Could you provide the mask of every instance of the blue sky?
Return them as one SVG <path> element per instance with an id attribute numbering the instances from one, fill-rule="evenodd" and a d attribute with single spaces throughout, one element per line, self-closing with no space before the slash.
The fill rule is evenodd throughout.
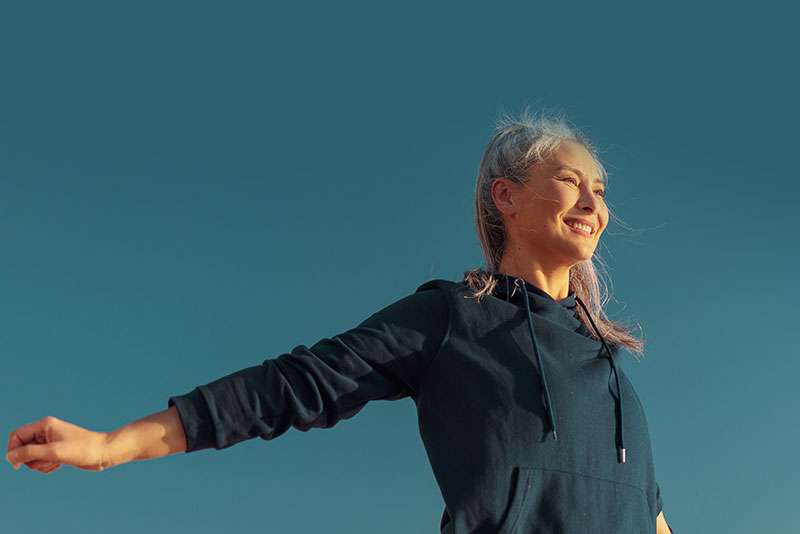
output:
<path id="1" fill-rule="evenodd" d="M 622 220 L 612 221 L 598 250 L 611 275 L 611 317 L 641 326 L 648 345 L 644 361 L 624 364 L 647 412 L 666 517 L 678 532 L 796 532 L 798 412 L 797 262 L 800 255 L 795 219 L 800 193 L 796 157 L 798 122 L 795 13 L 772 5 L 620 4 L 558 7 L 520 4 L 326 3 L 275 6 L 252 2 L 45 3 L 4 5 L 0 19 L 0 228 L 1 350 L 0 425 L 7 432 L 49 414 L 103 432 L 165 408 L 168 397 L 352 326 L 430 278 L 458 279 L 465 270 L 483 264 L 471 217 L 475 172 L 496 118 L 528 108 L 562 111 L 597 144 L 609 173 L 608 203 Z M 418 433 L 413 401 L 375 402 L 330 430 L 290 431 L 273 441 L 251 440 L 222 451 L 210 450 L 124 465 L 99 474 L 64 467 L 49 476 L 5 464 L 0 480 L 0 505 L 8 532 L 180 532 L 435 532 L 443 504 Z"/>

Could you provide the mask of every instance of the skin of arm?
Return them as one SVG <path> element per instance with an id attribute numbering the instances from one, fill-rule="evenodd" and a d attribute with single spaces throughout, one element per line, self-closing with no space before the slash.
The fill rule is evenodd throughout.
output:
<path id="1" fill-rule="evenodd" d="M 176 406 L 172 406 L 167 409 L 154 413 L 124 426 L 106 435 L 106 456 L 105 463 L 107 468 L 137 460 L 148 460 L 185 451 L 187 447 L 186 439 Z"/>
<path id="2" fill-rule="evenodd" d="M 669 528 L 664 515 L 663 510 L 662 510 L 657 517 L 657 521 L 656 525 L 657 529 L 656 534 L 673 534 Z"/>

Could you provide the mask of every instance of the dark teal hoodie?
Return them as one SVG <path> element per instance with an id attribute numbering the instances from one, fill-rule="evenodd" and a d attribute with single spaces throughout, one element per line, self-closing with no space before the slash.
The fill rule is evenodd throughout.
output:
<path id="1" fill-rule="evenodd" d="M 416 404 L 420 434 L 445 503 L 439 530 L 452 534 L 586 534 L 655 534 L 657 517 L 663 504 L 656 478 L 645 411 L 630 381 L 622 370 L 619 347 L 590 337 L 589 327 L 576 317 L 575 307 L 584 303 L 572 293 L 559 302 L 528 281 L 494 272 L 499 281 L 493 294 L 476 301 L 466 283 L 435 279 L 422 284 L 414 293 L 395 301 L 348 330 L 309 346 L 299 345 L 288 352 L 168 399 L 168 406 L 177 406 L 187 440 L 187 453 L 212 447 L 219 450 L 251 438 L 274 439 L 290 429 L 328 428 L 358 413 L 370 400 L 394 400 L 411 397 Z"/>

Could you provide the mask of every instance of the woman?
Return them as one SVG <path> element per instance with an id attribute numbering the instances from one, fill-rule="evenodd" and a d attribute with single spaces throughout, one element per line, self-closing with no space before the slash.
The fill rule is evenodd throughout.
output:
<path id="1" fill-rule="evenodd" d="M 254 437 L 274 439 L 292 427 L 304 431 L 313 427 L 328 428 L 360 411 L 368 401 L 413 398 L 417 407 L 421 437 L 445 503 L 439 529 L 447 533 L 669 533 L 655 472 L 644 410 L 629 380 L 620 368 L 619 349 L 623 346 L 641 355 L 644 343 L 605 316 L 592 257 L 610 216 L 605 202 L 606 174 L 590 142 L 559 118 L 524 116 L 519 120 L 503 120 L 486 148 L 479 169 L 476 194 L 476 225 L 488 268 L 467 271 L 462 281 L 430 280 L 347 331 L 265 361 L 168 399 L 168 408 L 109 433 L 92 432 L 50 416 L 15 430 L 9 440 L 10 462 L 48 473 L 65 463 L 84 469 L 101 470 L 127 462 L 210 448 L 220 450 Z"/>

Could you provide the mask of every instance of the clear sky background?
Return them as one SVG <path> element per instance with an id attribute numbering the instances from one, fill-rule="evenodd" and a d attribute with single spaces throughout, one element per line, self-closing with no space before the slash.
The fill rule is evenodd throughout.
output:
<path id="1" fill-rule="evenodd" d="M 798 133 L 797 14 L 770 2 L 709 6 L 685 3 L 551 6 L 503 3 L 326 2 L 282 4 L 187 2 L 4 2 L 0 14 L 0 283 L 0 426 L 5 433 L 49 414 L 96 431 L 109 431 L 167 406 L 167 398 L 348 328 L 432 278 L 459 279 L 464 271 L 483 264 L 472 220 L 475 173 L 496 119 L 504 112 L 559 110 L 594 140 L 610 173 L 608 203 L 622 220 L 612 220 L 599 249 L 611 276 L 611 317 L 642 326 L 648 349 L 641 363 L 628 356 L 624 366 L 646 408 L 666 517 L 678 532 L 798 532 L 798 330 Z M 408 534 L 437 532 L 443 504 L 418 432 L 414 403 L 408 400 L 374 402 L 332 429 L 292 430 L 274 440 L 251 439 L 223 451 L 210 450 L 127 464 L 98 474 L 65 467 L 49 475 L 0 465 L 0 507 L 4 532 L 142 533 L 299 532 Z"/>

